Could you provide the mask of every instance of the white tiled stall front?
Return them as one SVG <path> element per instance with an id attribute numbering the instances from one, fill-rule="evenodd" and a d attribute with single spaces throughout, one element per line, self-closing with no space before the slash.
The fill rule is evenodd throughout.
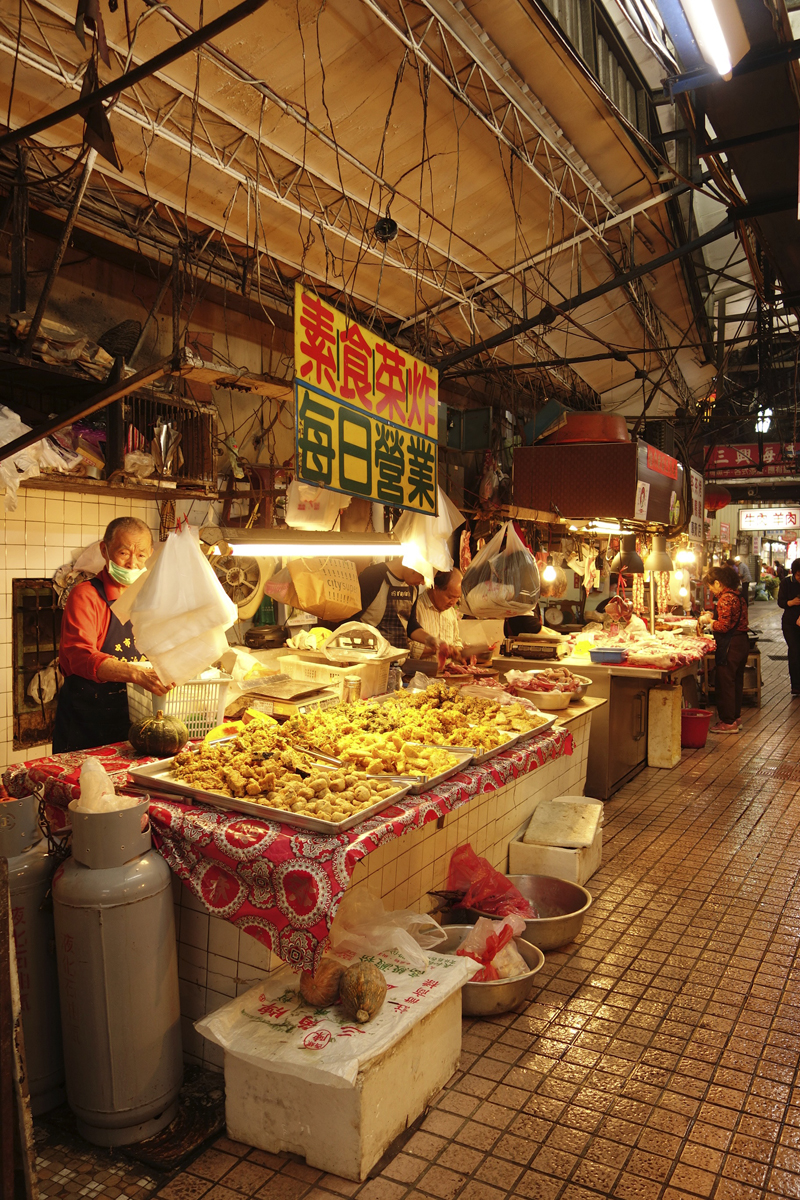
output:
<path id="1" fill-rule="evenodd" d="M 466 805 L 375 850 L 356 865 L 351 886 L 367 887 L 391 909 L 409 908 L 428 912 L 433 904 L 428 892 L 445 888 L 450 856 L 456 847 L 467 842 L 502 872 L 507 868 L 508 845 L 524 828 L 537 804 L 560 795 L 583 795 L 586 773 L 591 711 L 572 720 L 569 726 L 574 742 L 573 754 L 543 765 L 496 790 L 475 795 Z M 179 965 L 184 1051 L 187 1060 L 222 1069 L 222 1050 L 199 1036 L 192 1023 L 283 965 L 279 959 L 256 940 L 220 918 L 210 916 L 190 891 L 173 876 L 179 948 Z"/>

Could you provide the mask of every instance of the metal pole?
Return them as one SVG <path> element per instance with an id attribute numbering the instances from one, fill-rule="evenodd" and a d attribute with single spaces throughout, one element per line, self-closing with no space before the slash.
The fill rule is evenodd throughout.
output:
<path id="1" fill-rule="evenodd" d="M 16 144 L 74 116 L 80 115 L 147 78 L 164 67 L 203 45 L 212 38 L 228 29 L 264 6 L 269 0 L 246 0 L 169 48 L 115 80 L 42 118 L 0 137 L 0 149 Z"/>
<path id="2" fill-rule="evenodd" d="M 32 350 L 54 283 L 70 241 L 79 210 L 97 157 L 97 150 L 90 149 L 67 217 L 55 255 L 40 295 L 34 315 L 23 346 L 22 357 L 30 359 Z"/>
<path id="3" fill-rule="evenodd" d="M 128 366 L 132 365 L 133 361 L 141 349 L 146 331 L 150 322 L 157 314 L 166 295 L 166 293 L 174 279 L 175 267 L 173 261 L 173 267 L 166 275 L 159 288 L 157 295 L 151 308 L 146 317 L 136 343 L 128 360 Z"/>

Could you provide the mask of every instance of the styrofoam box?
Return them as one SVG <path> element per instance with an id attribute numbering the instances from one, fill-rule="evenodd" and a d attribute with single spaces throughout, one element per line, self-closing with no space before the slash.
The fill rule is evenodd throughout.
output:
<path id="1" fill-rule="evenodd" d="M 602 857 L 602 803 L 580 796 L 563 796 L 539 806 L 535 811 L 528 828 L 519 839 L 509 844 L 509 874 L 549 875 L 579 884 L 586 882 L 600 866 Z M 538 816 L 543 817 L 547 809 L 547 819 L 539 822 L 541 841 L 526 841 L 531 835 Z M 563 808 L 564 820 L 559 820 L 558 811 Z M 559 839 L 568 844 L 558 844 Z"/>
<path id="2" fill-rule="evenodd" d="M 280 668 L 292 678 L 311 683 L 317 683 L 321 686 L 338 686 L 341 692 L 345 676 L 358 676 L 362 682 L 361 696 L 365 698 L 385 693 L 388 681 L 389 659 L 337 667 L 331 663 L 306 659 L 300 654 L 294 655 L 284 655 L 279 657 Z"/>
<path id="3" fill-rule="evenodd" d="M 509 874 L 530 874 L 551 876 L 582 885 L 600 868 L 602 857 L 602 829 L 599 829 L 590 847 L 567 848 L 524 843 L 520 840 L 509 843 Z"/>
<path id="4" fill-rule="evenodd" d="M 259 1066 L 227 1053 L 224 1058 L 227 1133 L 236 1141 L 274 1153 L 291 1152 L 303 1156 L 309 1166 L 352 1180 L 363 1180 L 394 1139 L 415 1120 L 457 1069 L 461 1050 L 461 993 L 460 988 L 409 1030 L 402 1039 L 363 1067 L 353 1085 L 338 1079 L 338 1085 L 327 1085 Z"/>

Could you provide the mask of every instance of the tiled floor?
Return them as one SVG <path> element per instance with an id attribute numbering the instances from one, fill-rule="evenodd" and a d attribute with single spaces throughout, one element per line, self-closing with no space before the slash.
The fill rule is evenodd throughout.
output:
<path id="1" fill-rule="evenodd" d="M 435 1100 L 424 1120 L 374 1178 L 360 1185 L 326 1175 L 289 1156 L 274 1156 L 220 1139 L 157 1193 L 164 1200 L 332 1200 L 341 1196 L 378 1200 L 596 1200 L 603 1195 L 628 1200 L 677 1200 L 681 1197 L 746 1200 L 764 1196 L 800 1197 L 800 1087 L 796 1086 L 800 1046 L 800 993 L 796 960 L 800 939 L 800 780 L 782 780 L 772 771 L 797 762 L 800 701 L 790 702 L 786 664 L 767 657 L 783 650 L 775 607 L 755 605 L 751 619 L 774 641 L 762 644 L 765 685 L 762 709 L 746 709 L 742 735 L 712 739 L 704 750 L 685 753 L 674 771 L 648 769 L 607 803 L 603 867 L 590 884 L 595 900 L 578 942 L 547 957 L 539 988 L 525 1012 L 465 1023 L 462 1068 Z"/>

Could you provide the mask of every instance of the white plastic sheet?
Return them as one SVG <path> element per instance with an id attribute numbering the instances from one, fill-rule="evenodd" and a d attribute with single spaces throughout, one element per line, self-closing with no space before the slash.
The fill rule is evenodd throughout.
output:
<path id="1" fill-rule="evenodd" d="M 146 574 L 125 590 L 111 608 L 122 624 L 131 619 L 137 650 L 151 662 L 163 683 L 180 685 L 196 677 L 228 649 L 225 633 L 237 618 L 237 606 L 229 599 L 200 548 L 197 530 L 188 526 L 168 535 L 167 540 L 148 561 Z"/>
<path id="2" fill-rule="evenodd" d="M 460 988 L 481 968 L 473 959 L 431 953 L 429 965 L 424 970 L 414 968 L 392 951 L 363 957 L 375 963 L 387 979 L 388 995 L 379 1013 L 364 1026 L 352 1020 L 338 1004 L 319 1010 L 305 1003 L 298 994 L 299 978 L 288 966 L 195 1024 L 196 1030 L 237 1058 L 274 1071 L 342 1087 L 354 1084 L 362 1066 L 400 1041 L 412 1026 Z"/>
<path id="3" fill-rule="evenodd" d="M 389 948 L 400 954 L 412 968 L 425 970 L 430 959 L 424 950 L 433 948 L 446 939 L 446 932 L 430 915 L 408 910 L 386 910 L 381 899 L 372 895 L 365 887 L 346 892 L 337 912 L 331 931 L 332 954 L 344 960 L 347 956 L 380 953 Z"/>

